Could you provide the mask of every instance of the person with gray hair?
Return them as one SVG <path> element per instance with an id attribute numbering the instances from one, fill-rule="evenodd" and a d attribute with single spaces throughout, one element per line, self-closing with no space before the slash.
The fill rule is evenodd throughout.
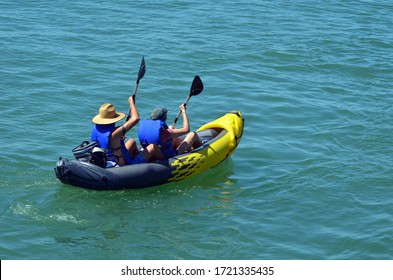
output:
<path id="1" fill-rule="evenodd" d="M 138 132 L 139 141 L 142 147 L 146 147 L 150 144 L 155 144 L 160 147 L 164 158 L 167 159 L 176 155 L 182 154 L 202 145 L 201 140 L 195 132 L 190 132 L 189 120 L 186 111 L 186 107 L 183 103 L 179 108 L 181 112 L 183 120 L 183 126 L 180 128 L 175 128 L 166 124 L 167 114 L 168 112 L 166 108 L 155 108 L 150 115 L 150 119 L 141 121 Z M 181 136 L 187 134 L 184 139 L 178 138 Z"/>

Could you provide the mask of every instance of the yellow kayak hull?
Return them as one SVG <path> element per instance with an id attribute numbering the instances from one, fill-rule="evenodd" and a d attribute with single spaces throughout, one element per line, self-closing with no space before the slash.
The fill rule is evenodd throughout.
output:
<path id="1" fill-rule="evenodd" d="M 244 125 L 244 120 L 240 111 L 233 111 L 215 120 L 200 127 L 197 131 L 198 132 L 208 129 L 220 130 L 226 133 L 202 149 L 194 151 L 188 154 L 178 156 L 171 163 L 172 171 L 172 175 L 168 182 L 178 181 L 186 179 L 201 173 L 217 165 L 233 153 L 240 142 L 243 133 Z"/>

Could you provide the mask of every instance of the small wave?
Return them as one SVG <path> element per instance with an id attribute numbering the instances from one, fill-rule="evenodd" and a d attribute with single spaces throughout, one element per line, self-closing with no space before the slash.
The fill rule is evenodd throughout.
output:
<path id="1" fill-rule="evenodd" d="M 19 203 L 15 203 L 10 207 L 13 214 L 20 216 L 22 216 L 41 222 L 48 222 L 52 221 L 59 222 L 63 222 L 77 224 L 82 224 L 86 222 L 82 219 L 79 219 L 73 215 L 65 213 L 63 213 L 41 214 L 39 209 L 33 205 L 31 204 Z"/>

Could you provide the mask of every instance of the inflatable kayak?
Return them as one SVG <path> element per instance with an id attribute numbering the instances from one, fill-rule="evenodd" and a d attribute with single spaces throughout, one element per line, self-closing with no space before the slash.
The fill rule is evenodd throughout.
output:
<path id="1" fill-rule="evenodd" d="M 231 155 L 238 145 L 241 139 L 243 131 L 244 123 L 241 112 L 237 111 L 233 111 L 217 119 L 202 126 L 196 131 L 202 141 L 203 145 L 187 153 L 176 156 L 167 160 L 157 161 L 146 163 L 122 166 L 122 167 L 103 168 L 90 162 L 76 159 L 70 160 L 60 157 L 54 169 L 56 176 L 60 181 L 66 184 L 89 189 L 102 190 L 134 189 L 151 187 L 186 179 L 201 173 L 217 165 Z"/>

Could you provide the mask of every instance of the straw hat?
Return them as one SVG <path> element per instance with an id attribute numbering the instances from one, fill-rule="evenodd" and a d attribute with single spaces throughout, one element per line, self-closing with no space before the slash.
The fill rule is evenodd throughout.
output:
<path id="1" fill-rule="evenodd" d="M 98 124 L 102 124 L 102 125 L 115 123 L 115 122 L 119 121 L 125 117 L 125 113 L 116 113 L 114 105 L 107 103 L 106 103 L 101 106 L 99 110 L 99 114 L 95 116 L 92 120 L 93 123 Z"/>

